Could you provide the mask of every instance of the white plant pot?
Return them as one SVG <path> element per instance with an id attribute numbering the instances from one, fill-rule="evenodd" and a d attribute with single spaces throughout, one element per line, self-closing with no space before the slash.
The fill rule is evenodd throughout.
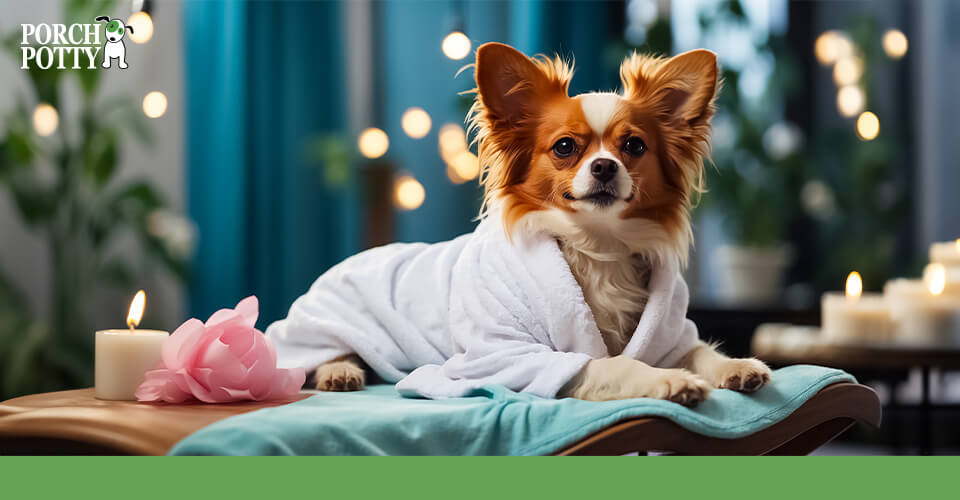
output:
<path id="1" fill-rule="evenodd" d="M 716 248 L 714 263 L 718 281 L 717 298 L 720 302 L 735 305 L 760 305 L 774 303 L 780 298 L 782 293 L 784 272 L 792 259 L 792 252 L 789 246 L 783 245 L 771 247 L 751 247 L 735 245 L 723 245 Z"/>

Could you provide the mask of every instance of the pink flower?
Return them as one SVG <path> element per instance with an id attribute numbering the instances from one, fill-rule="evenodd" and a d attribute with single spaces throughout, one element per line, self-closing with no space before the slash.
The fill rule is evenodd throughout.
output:
<path id="1" fill-rule="evenodd" d="M 194 398 L 207 403 L 218 403 L 245 400 L 262 400 L 291 398 L 298 393 L 305 380 L 303 368 L 281 369 L 276 368 L 276 351 L 269 339 L 255 327 L 258 311 L 258 299 L 251 295 L 238 303 L 235 309 L 222 309 L 216 312 L 204 323 L 197 319 L 191 319 L 182 324 L 165 342 L 162 348 L 162 367 L 147 372 L 145 380 L 135 393 L 139 401 L 162 401 L 170 403 L 180 403 Z"/>

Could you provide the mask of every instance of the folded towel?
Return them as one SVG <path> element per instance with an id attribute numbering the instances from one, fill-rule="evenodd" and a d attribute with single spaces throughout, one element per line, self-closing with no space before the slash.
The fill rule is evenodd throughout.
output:
<path id="1" fill-rule="evenodd" d="M 355 255 L 327 271 L 292 305 L 287 318 L 271 324 L 266 331 L 277 347 L 279 367 L 311 369 L 336 357 L 355 352 L 387 382 L 396 382 L 400 393 L 434 398 L 462 396 L 482 386 L 501 385 L 513 390 L 551 398 L 590 360 L 609 356 L 591 311 L 554 238 L 545 233 L 527 234 L 510 242 L 497 216 L 489 216 L 470 234 L 439 244 L 392 244 Z M 696 326 L 686 318 L 688 291 L 675 259 L 655 262 L 649 282 L 650 296 L 637 328 L 623 354 L 656 366 L 671 367 L 697 343 Z"/>
<path id="2" fill-rule="evenodd" d="M 509 391 L 502 387 L 491 387 L 475 390 L 469 397 L 438 400 L 403 398 L 390 386 L 375 386 L 356 393 L 321 393 L 293 404 L 261 410 L 225 419 L 188 436 L 169 452 L 173 455 L 539 455 L 555 453 L 617 422 L 640 417 L 664 417 L 697 434 L 719 438 L 738 438 L 755 433 L 787 417 L 824 386 L 839 382 L 854 382 L 853 377 L 841 371 L 822 367 L 798 365 L 774 371 L 771 383 L 750 396 L 727 390 L 715 390 L 707 401 L 692 409 L 666 401 L 646 398 L 604 402 L 589 402 L 571 398 L 549 399 Z"/>

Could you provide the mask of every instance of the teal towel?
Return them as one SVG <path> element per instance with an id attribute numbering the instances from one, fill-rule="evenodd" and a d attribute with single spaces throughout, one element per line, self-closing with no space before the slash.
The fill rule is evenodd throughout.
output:
<path id="1" fill-rule="evenodd" d="M 855 382 L 854 378 L 843 371 L 810 365 L 796 365 L 774 371 L 771 383 L 754 394 L 746 395 L 727 390 L 715 390 L 707 401 L 693 410 L 671 402 L 646 398 L 606 402 L 590 402 L 574 399 L 548 399 L 495 387 L 480 389 L 467 397 L 437 400 L 403 398 L 391 385 L 373 386 L 363 391 L 350 393 L 320 393 L 299 402 L 231 417 L 211 425 L 185 438 L 170 451 L 170 455 L 538 455 L 551 454 L 617 422 L 638 417 L 664 417 L 696 433 L 719 438 L 736 438 L 752 434 L 785 418 L 823 387 L 838 382 Z"/>

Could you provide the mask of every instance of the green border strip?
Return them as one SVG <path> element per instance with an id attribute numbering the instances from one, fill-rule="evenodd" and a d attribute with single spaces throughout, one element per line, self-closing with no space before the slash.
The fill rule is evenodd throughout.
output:
<path id="1" fill-rule="evenodd" d="M 0 459 L 0 497 L 7 499 L 62 498 L 186 499 L 207 497 L 214 499 L 254 498 L 276 500 L 287 498 L 371 498 L 424 498 L 501 500 L 507 498 L 539 499 L 556 497 L 604 500 L 614 493 L 624 498 L 700 498 L 706 500 L 721 498 L 848 499 L 954 497 L 958 489 L 956 478 L 960 465 L 959 457 L 534 457 L 402 457 L 302 457 L 298 458 L 180 457 L 5 457 Z"/>

